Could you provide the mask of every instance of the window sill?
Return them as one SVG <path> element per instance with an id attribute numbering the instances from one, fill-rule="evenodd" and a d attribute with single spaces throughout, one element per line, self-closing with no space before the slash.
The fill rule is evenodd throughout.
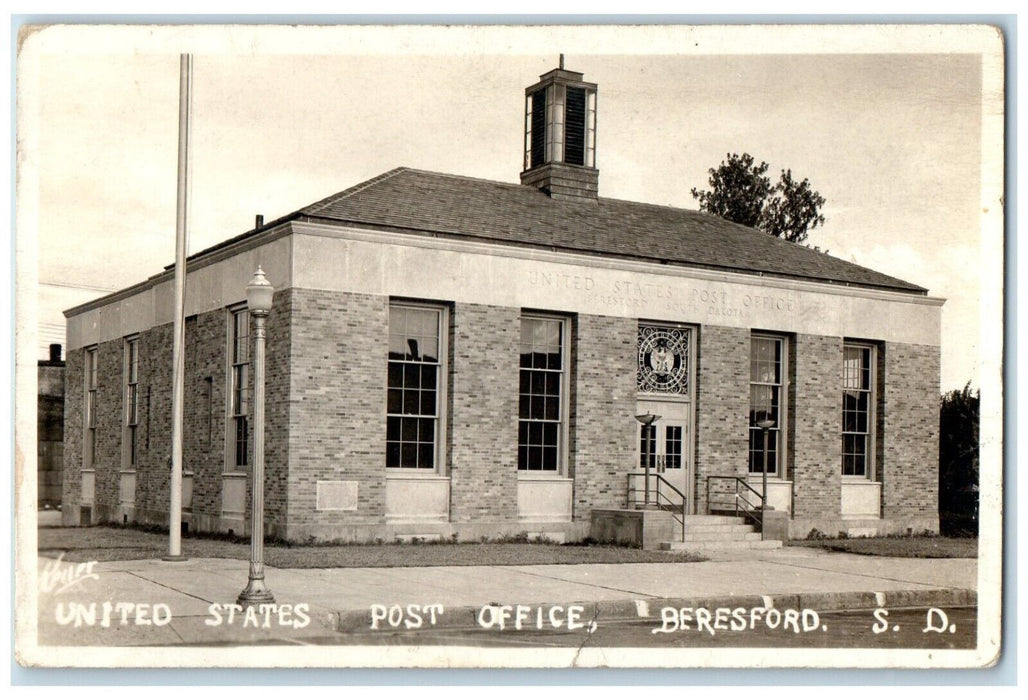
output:
<path id="1" fill-rule="evenodd" d="M 574 480 L 558 472 L 547 473 L 529 472 L 518 471 L 518 479 L 526 481 L 543 481 L 566 482 L 570 482 Z"/>
<path id="2" fill-rule="evenodd" d="M 873 481 L 866 477 L 852 476 L 842 476 L 842 483 L 849 485 L 881 485 L 881 481 Z"/>
<path id="3" fill-rule="evenodd" d="M 450 475 L 441 475 L 432 471 L 427 470 L 423 473 L 419 473 L 414 470 L 407 470 L 386 468 L 386 480 L 427 480 L 450 481 Z"/>
<path id="4" fill-rule="evenodd" d="M 251 473 L 248 471 L 224 471 L 222 474 L 223 477 L 248 477 Z"/>

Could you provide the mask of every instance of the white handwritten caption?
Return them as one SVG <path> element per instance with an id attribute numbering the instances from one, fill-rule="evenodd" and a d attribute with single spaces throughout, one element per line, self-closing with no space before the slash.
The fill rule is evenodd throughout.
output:
<path id="1" fill-rule="evenodd" d="M 661 626 L 650 631 L 654 634 L 663 633 L 668 634 L 676 632 L 692 630 L 707 632 L 713 637 L 719 631 L 752 631 L 760 627 L 775 630 L 780 628 L 784 631 L 791 631 L 797 634 L 827 629 L 821 622 L 817 612 L 810 609 L 790 609 L 780 610 L 776 608 L 757 607 L 748 609 L 744 607 L 731 608 L 721 607 L 713 609 L 685 607 L 681 608 L 663 607 L 661 611 Z"/>
<path id="2" fill-rule="evenodd" d="M 927 609 L 925 627 L 921 629 L 921 633 L 946 633 L 955 634 L 957 629 L 956 625 L 950 623 L 947 613 L 939 608 L 931 607 Z M 872 625 L 872 633 L 881 634 L 890 630 L 890 625 L 888 619 L 889 611 L 883 608 L 876 608 L 873 613 L 876 622 Z M 891 625 L 891 631 L 895 633 L 900 631 L 900 625 Z"/>
<path id="3" fill-rule="evenodd" d="M 694 631 L 714 636 L 720 631 L 737 632 L 767 630 L 798 634 L 829 631 L 817 610 L 810 609 L 774 608 L 769 601 L 765 606 L 749 608 L 662 607 L 660 611 L 660 625 L 650 630 L 652 634 L 667 634 Z M 583 621 L 585 607 L 580 605 L 509 605 L 489 604 L 480 608 L 475 619 L 481 629 L 507 631 L 558 629 L 596 631 L 597 621 Z M 432 604 L 385 605 L 375 604 L 370 607 L 370 630 L 404 629 L 411 630 L 437 626 L 445 612 L 444 605 Z M 923 633 L 956 633 L 956 625 L 951 624 L 945 611 L 932 607 L 927 610 Z M 876 635 L 889 630 L 887 609 L 877 608 L 872 613 L 874 620 L 871 629 Z M 649 618 L 649 606 L 643 601 L 635 601 L 638 618 Z M 899 632 L 897 625 L 892 627 L 892 632 Z"/>
<path id="4" fill-rule="evenodd" d="M 60 626 L 107 628 L 113 626 L 167 626 L 173 618 L 170 606 L 164 603 L 118 602 L 111 601 L 83 603 L 61 601 L 55 607 L 55 619 Z M 267 629 L 272 627 L 299 629 L 307 627 L 311 621 L 308 604 L 263 604 L 245 608 L 237 604 L 226 604 L 212 603 L 208 609 L 208 617 L 203 620 L 206 626 L 215 627 L 224 625 Z"/>

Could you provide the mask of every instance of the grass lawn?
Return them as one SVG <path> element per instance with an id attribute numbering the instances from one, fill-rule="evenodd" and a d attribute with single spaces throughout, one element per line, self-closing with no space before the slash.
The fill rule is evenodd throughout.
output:
<path id="1" fill-rule="evenodd" d="M 916 537 L 890 537 L 792 541 L 787 544 L 795 546 L 819 547 L 834 551 L 876 556 L 919 558 L 976 558 L 978 554 L 978 544 L 976 538 Z"/>
<path id="2" fill-rule="evenodd" d="M 266 565 L 279 568 L 302 568 L 501 565 L 675 562 L 704 561 L 704 557 L 686 552 L 666 552 L 600 545 L 583 546 L 536 543 L 426 543 L 420 544 L 296 545 L 267 544 L 264 551 Z M 113 561 L 158 558 L 167 552 L 168 535 L 127 528 L 98 526 L 83 528 L 38 528 L 38 552 L 42 555 L 55 557 L 63 552 L 66 561 Z M 249 561 L 250 544 L 245 540 L 197 536 L 187 536 L 182 539 L 182 554 L 192 558 L 224 558 Z"/>

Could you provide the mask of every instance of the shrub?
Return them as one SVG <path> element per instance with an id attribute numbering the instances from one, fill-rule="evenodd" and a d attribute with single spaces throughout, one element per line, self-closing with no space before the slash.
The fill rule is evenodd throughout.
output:
<path id="1" fill-rule="evenodd" d="M 939 497 L 940 527 L 942 534 L 952 536 L 976 536 L 978 531 L 979 485 L 979 423 L 980 391 L 971 392 L 969 383 L 961 390 L 955 390 L 942 395 L 940 410 L 939 481 Z"/>

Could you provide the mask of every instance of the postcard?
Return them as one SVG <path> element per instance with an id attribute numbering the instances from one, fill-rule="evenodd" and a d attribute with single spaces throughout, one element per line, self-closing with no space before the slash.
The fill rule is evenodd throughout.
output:
<path id="1" fill-rule="evenodd" d="M 966 25 L 173 26 L 54 24 L 22 27 L 17 48 L 16 658 L 26 667 L 667 668 L 988 668 L 1001 654 L 1005 39 L 997 27 Z"/>

